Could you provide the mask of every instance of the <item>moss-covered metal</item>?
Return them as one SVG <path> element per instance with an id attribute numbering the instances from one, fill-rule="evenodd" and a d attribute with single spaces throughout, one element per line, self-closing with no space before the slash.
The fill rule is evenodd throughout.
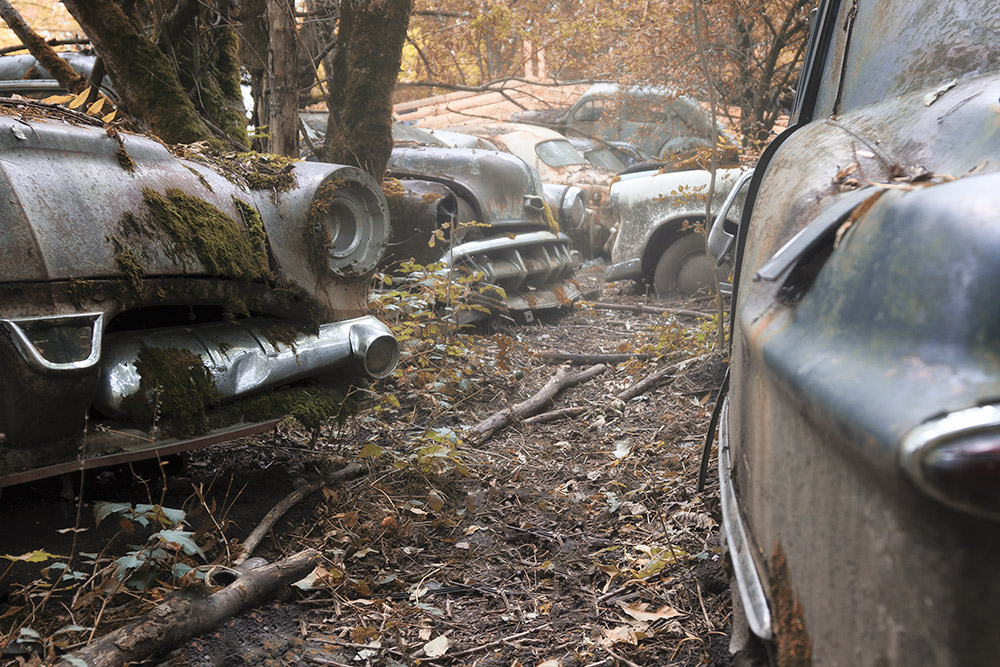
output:
<path id="1" fill-rule="evenodd" d="M 267 242 L 261 238 L 263 231 L 262 224 L 253 230 L 241 226 L 225 213 L 210 203 L 171 187 L 163 195 L 147 187 L 143 191 L 144 200 L 149 209 L 153 223 L 170 237 L 181 255 L 197 259 L 211 275 L 248 281 L 272 279 L 265 247 Z"/>
<path id="2" fill-rule="evenodd" d="M 169 348 L 144 348 L 139 351 L 135 365 L 140 378 L 139 391 L 122 401 L 122 408 L 136 424 L 147 428 L 156 427 L 167 434 L 177 436 L 189 436 L 201 434 L 208 430 L 207 409 L 219 402 L 220 396 L 209 371 L 200 357 L 186 350 Z"/>

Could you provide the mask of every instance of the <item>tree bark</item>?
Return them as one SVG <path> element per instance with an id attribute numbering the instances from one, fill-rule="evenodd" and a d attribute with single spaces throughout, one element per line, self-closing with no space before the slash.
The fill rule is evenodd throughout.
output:
<path id="1" fill-rule="evenodd" d="M 167 57 L 147 38 L 139 32 L 113 0 L 64 0 L 64 4 L 91 39 L 95 49 L 103 61 L 112 79 L 123 106 L 133 116 L 145 122 L 153 133 L 166 143 L 190 143 L 211 139 L 213 135 L 196 111 L 192 102 L 183 89 L 176 73 Z"/>
<path id="2" fill-rule="evenodd" d="M 393 146 L 391 134 L 392 112 L 392 96 L 400 68 L 402 51 L 413 0 L 343 0 L 340 10 L 340 24 L 330 90 L 330 113 L 327 127 L 325 156 L 328 161 L 358 166 L 381 182 Z"/>
<path id="3" fill-rule="evenodd" d="M 306 576 L 315 566 L 321 554 L 316 550 L 308 549 L 276 562 L 249 571 L 221 590 L 203 599 L 195 601 L 176 599 L 160 604 L 144 617 L 100 638 L 71 656 L 81 660 L 91 667 L 122 667 L 127 663 L 138 661 L 161 651 L 184 639 L 208 631 L 223 621 L 264 600 L 282 586 L 288 585 Z"/>
<path id="4" fill-rule="evenodd" d="M 82 92 L 87 86 L 87 80 L 56 54 L 53 48 L 27 24 L 17 10 L 10 4 L 9 0 L 0 0 L 0 15 L 9 27 L 17 36 L 35 59 L 56 79 L 63 88 L 75 94 Z"/>
<path id="5" fill-rule="evenodd" d="M 268 118 L 267 123 L 269 135 L 268 152 L 288 156 L 298 156 L 298 79 L 296 29 L 293 3 L 289 0 L 266 0 L 269 38 L 268 59 Z"/>
<path id="6" fill-rule="evenodd" d="M 561 391 L 566 388 L 586 381 L 604 372 L 607 368 L 602 364 L 598 364 L 581 371 L 572 373 L 563 368 L 559 369 L 536 394 L 521 402 L 495 413 L 472 427 L 469 432 L 478 442 L 485 440 L 494 433 L 506 427 L 516 419 L 521 419 L 539 412 Z"/>

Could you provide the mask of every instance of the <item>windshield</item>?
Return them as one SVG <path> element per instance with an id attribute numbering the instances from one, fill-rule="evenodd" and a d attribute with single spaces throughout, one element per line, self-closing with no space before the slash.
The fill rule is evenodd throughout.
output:
<path id="1" fill-rule="evenodd" d="M 555 139 L 538 143 L 535 148 L 536 153 L 543 163 L 551 167 L 561 167 L 576 164 L 585 164 L 586 160 L 580 152 L 565 139 Z"/>
<path id="2" fill-rule="evenodd" d="M 611 170 L 615 172 L 619 172 L 625 168 L 625 163 L 611 150 L 607 148 L 601 147 L 589 150 L 585 152 L 586 159 L 593 165 Z"/>

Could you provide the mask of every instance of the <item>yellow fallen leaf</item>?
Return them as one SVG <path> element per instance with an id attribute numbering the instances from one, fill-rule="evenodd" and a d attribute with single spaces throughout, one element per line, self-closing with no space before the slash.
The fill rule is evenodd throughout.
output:
<path id="1" fill-rule="evenodd" d="M 434 512 L 438 512 L 443 508 L 445 500 L 442 494 L 435 490 L 431 490 L 427 496 L 427 503 Z"/>
<path id="2" fill-rule="evenodd" d="M 83 105 L 86 101 L 89 96 L 91 91 L 91 87 L 89 86 L 82 91 L 78 94 L 67 104 L 70 109 L 75 109 Z"/>

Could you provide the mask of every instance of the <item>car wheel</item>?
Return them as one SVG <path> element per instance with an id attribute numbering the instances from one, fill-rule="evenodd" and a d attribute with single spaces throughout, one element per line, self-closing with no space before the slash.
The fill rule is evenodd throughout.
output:
<path id="1" fill-rule="evenodd" d="M 682 237 L 666 248 L 657 263 L 653 276 L 653 285 L 655 293 L 661 297 L 673 294 L 691 295 L 704 287 L 714 291 L 714 278 L 705 247 L 704 238 L 699 234 L 691 233 Z"/>

